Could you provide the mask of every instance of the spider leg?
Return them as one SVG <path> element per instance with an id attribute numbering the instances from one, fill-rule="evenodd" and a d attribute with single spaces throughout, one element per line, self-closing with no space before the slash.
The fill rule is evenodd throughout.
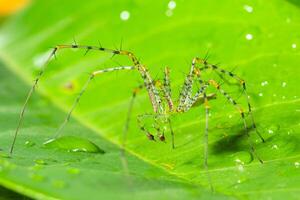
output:
<path id="1" fill-rule="evenodd" d="M 96 77 L 95 76 L 105 73 L 114 71 L 127 70 L 133 70 L 136 68 L 132 66 L 120 66 L 122 67 L 117 67 L 109 68 L 101 70 L 95 71 L 91 74 L 86 82 L 82 88 L 79 94 L 76 98 L 73 104 L 64 121 L 61 125 L 56 132 L 54 136 L 54 138 L 58 137 L 60 133 L 64 127 L 70 119 L 71 116 L 73 112 L 80 100 L 82 96 L 85 92 L 91 81 L 92 80 Z"/>
<path id="2" fill-rule="evenodd" d="M 174 133 L 171 122 L 170 117 L 167 117 L 167 121 L 170 129 L 172 142 L 172 149 L 175 149 L 175 138 Z"/>
<path id="3" fill-rule="evenodd" d="M 72 45 L 58 45 L 54 47 L 48 57 L 41 70 L 37 76 L 30 90 L 27 95 L 25 102 L 21 110 L 16 130 L 15 131 L 9 152 L 12 155 L 15 144 L 18 133 L 22 124 L 25 112 L 30 99 L 37 86 L 39 81 L 47 68 L 50 61 L 57 54 L 58 50 L 65 49 L 84 49 L 87 51 L 93 50 L 100 51 L 113 54 L 114 55 L 122 55 L 126 56 L 133 62 L 134 66 L 139 72 L 142 78 L 147 89 L 154 112 L 162 112 L 163 110 L 161 104 L 161 100 L 157 90 L 153 83 L 153 81 L 146 67 L 140 63 L 134 54 L 128 51 L 122 50 L 115 50 L 96 46 L 78 45 L 76 43 Z"/>
<path id="4" fill-rule="evenodd" d="M 131 115 L 134 103 L 138 92 L 144 88 L 144 87 L 145 86 L 141 85 L 137 87 L 133 90 L 131 99 L 129 105 L 128 109 L 127 114 L 125 125 L 123 131 L 123 133 L 122 146 L 125 151 L 126 144 L 127 134 L 129 128 L 129 124 L 131 119 Z"/>
<path id="5" fill-rule="evenodd" d="M 208 139 L 209 121 L 209 115 L 210 107 L 209 105 L 207 96 L 205 91 L 203 91 L 204 102 L 205 108 L 205 124 L 204 141 L 204 168 L 207 174 L 208 181 L 210 185 L 212 191 L 214 191 L 212 184 L 212 183 L 209 171 L 208 170 Z"/>
<path id="6" fill-rule="evenodd" d="M 185 108 L 185 111 L 189 110 L 200 98 L 204 98 L 200 95 L 202 95 L 209 85 L 208 83 L 205 83 L 201 80 L 199 80 L 201 85 L 202 85 L 198 90 L 193 97 L 191 97 L 187 104 Z M 204 100 L 205 103 L 205 98 L 208 99 L 212 97 L 208 97 L 206 94 Z"/>
<path id="7" fill-rule="evenodd" d="M 252 155 L 254 155 L 262 164 L 263 162 L 263 161 L 257 154 L 252 141 L 249 134 L 244 112 L 241 106 L 239 106 L 235 100 L 227 93 L 223 90 L 217 82 L 213 80 L 209 80 L 209 84 L 216 88 L 223 96 L 227 98 L 228 101 L 236 107 L 236 108 L 239 112 L 243 121 L 245 134 L 246 134 Z"/>
<path id="8" fill-rule="evenodd" d="M 172 100 L 171 90 L 170 83 L 170 79 L 169 77 L 170 71 L 168 67 L 165 67 L 164 74 L 164 79 L 163 83 L 162 88 L 164 95 L 165 98 L 168 104 L 169 110 L 171 113 L 173 110 L 174 104 Z"/>
<path id="9" fill-rule="evenodd" d="M 218 67 L 218 66 L 211 64 L 209 64 L 205 61 L 207 60 L 202 60 L 202 62 L 205 66 L 200 69 L 203 70 L 204 70 L 209 68 L 216 72 L 219 72 L 229 76 L 230 77 L 238 81 L 243 89 L 243 93 L 246 99 L 248 107 L 248 113 L 250 114 L 252 122 L 252 126 L 254 129 L 257 135 L 258 135 L 262 142 L 265 142 L 264 138 L 262 136 L 258 130 L 256 126 L 256 125 L 252 111 L 252 108 L 250 103 L 250 99 L 247 92 L 246 88 L 246 84 L 245 80 L 244 80 L 238 76 L 229 71 L 223 69 Z"/>
<path id="10" fill-rule="evenodd" d="M 148 117 L 152 117 L 154 115 L 152 114 L 141 114 L 143 115 L 138 115 L 137 118 L 138 125 L 141 131 L 143 131 L 146 135 L 149 140 L 154 141 L 155 141 L 154 135 L 150 133 L 151 132 L 147 129 L 146 129 L 144 121 L 144 119 Z"/>
<path id="11" fill-rule="evenodd" d="M 179 112 L 183 111 L 186 105 L 186 104 L 190 97 L 192 92 L 192 86 L 194 81 L 194 77 L 200 75 L 200 71 L 195 69 L 196 64 L 200 62 L 201 61 L 199 58 L 195 57 L 192 61 L 191 67 L 188 75 L 186 76 L 183 87 L 182 87 L 179 98 L 179 104 L 177 108 L 177 112 Z"/>
<path id="12" fill-rule="evenodd" d="M 56 46 L 51 52 L 49 56 L 46 61 L 44 66 L 37 76 L 34 82 L 34 83 L 31 88 L 27 95 L 25 102 L 21 110 L 21 112 L 19 118 L 17 127 L 14 134 L 13 141 L 10 148 L 10 154 L 12 154 L 16 140 L 20 127 L 21 127 L 27 105 L 32 95 L 35 90 L 38 83 L 43 74 L 44 74 L 46 66 L 47 66 L 50 61 L 57 51 L 58 49 Z"/>
<path id="13" fill-rule="evenodd" d="M 147 68 L 139 62 L 139 61 L 135 55 L 131 52 L 124 50 L 116 50 L 100 47 L 95 46 L 79 45 L 57 45 L 58 50 L 59 49 L 81 49 L 90 50 L 101 51 L 113 54 L 114 55 L 121 55 L 126 56 L 129 58 L 140 73 L 144 81 L 145 87 L 146 87 L 155 113 L 158 112 L 162 112 L 163 110 L 162 106 L 161 105 L 161 100 L 157 90 L 153 83 L 153 80 L 150 75 Z"/>
<path id="14" fill-rule="evenodd" d="M 143 89 L 143 85 L 140 85 L 133 90 L 131 99 L 130 101 L 125 124 L 123 131 L 121 154 L 121 159 L 124 171 L 127 176 L 129 174 L 128 165 L 127 158 L 126 160 L 125 153 L 126 143 L 128 130 L 129 128 L 129 124 L 131 119 L 131 115 L 133 107 L 135 100 L 136 97 L 138 92 L 142 89 Z"/>

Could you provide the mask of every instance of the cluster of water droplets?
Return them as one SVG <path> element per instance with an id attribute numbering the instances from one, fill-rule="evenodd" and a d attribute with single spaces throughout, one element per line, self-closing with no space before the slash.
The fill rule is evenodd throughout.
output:
<path id="1" fill-rule="evenodd" d="M 169 1 L 168 5 L 168 9 L 167 9 L 165 14 L 167 15 L 165 16 L 171 17 L 173 14 L 173 12 L 176 7 L 176 2 L 174 0 L 170 0 L 172 1 Z"/>

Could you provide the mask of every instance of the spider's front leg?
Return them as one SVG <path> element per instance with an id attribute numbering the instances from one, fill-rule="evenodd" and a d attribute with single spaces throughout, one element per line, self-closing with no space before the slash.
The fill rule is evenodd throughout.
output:
<path id="1" fill-rule="evenodd" d="M 82 88 L 79 94 L 76 98 L 73 104 L 64 121 L 55 133 L 54 138 L 58 137 L 62 130 L 70 119 L 71 116 L 73 112 L 80 100 L 82 96 L 85 92 L 91 81 L 97 76 L 104 73 L 116 71 L 125 70 L 133 70 L 137 68 L 133 66 L 122 66 L 120 67 L 114 67 L 95 71 L 91 74 L 86 82 Z"/>

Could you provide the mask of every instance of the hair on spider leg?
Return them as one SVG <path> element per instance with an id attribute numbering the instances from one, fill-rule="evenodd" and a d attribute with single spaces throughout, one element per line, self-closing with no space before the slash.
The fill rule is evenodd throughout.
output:
<path id="1" fill-rule="evenodd" d="M 210 57 L 210 50 L 209 48 L 206 52 L 206 53 L 203 59 L 204 63 L 205 65 Z"/>
<path id="2" fill-rule="evenodd" d="M 120 45 L 119 50 L 122 51 L 123 47 L 123 37 L 121 37 Z"/>
<path id="3" fill-rule="evenodd" d="M 103 48 L 102 44 L 101 43 L 99 39 L 98 42 L 99 48 Z"/>

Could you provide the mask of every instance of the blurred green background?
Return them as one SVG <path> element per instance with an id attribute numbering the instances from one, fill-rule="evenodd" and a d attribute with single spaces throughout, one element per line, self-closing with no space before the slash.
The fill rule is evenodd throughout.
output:
<path id="1" fill-rule="evenodd" d="M 4 199 L 16 199 L 21 198 L 10 190 L 35 199 L 197 199 L 297 199 L 300 189 L 299 120 L 300 114 L 299 87 L 300 9 L 298 1 L 274 0 L 270 1 L 256 0 L 209 0 L 143 1 L 131 0 L 109 1 L 30 1 L 15 11 L 8 8 L 8 1 L 1 0 L 0 5 L 1 18 L 0 38 L 0 183 L 4 188 L 0 191 Z M 81 152 L 66 152 L 59 149 L 45 148 L 43 144 L 56 131 L 90 73 L 95 70 L 114 66 L 131 64 L 128 59 L 100 52 L 90 51 L 86 56 L 84 51 L 61 50 L 51 62 L 29 106 L 16 144 L 14 156 L 8 159 L 7 154 L 22 105 L 30 86 L 52 48 L 58 44 L 72 44 L 75 37 L 77 44 L 102 46 L 115 49 L 120 48 L 134 52 L 141 62 L 147 66 L 154 79 L 162 78 L 163 67 L 171 67 L 171 81 L 173 97 L 177 98 L 193 57 L 198 56 L 202 58 L 208 53 L 210 63 L 215 63 L 227 70 L 232 70 L 246 80 L 258 129 L 266 139 L 266 143 L 261 143 L 254 131 L 250 132 L 259 156 L 266 162 L 262 165 L 250 156 L 247 138 L 243 135 L 242 122 L 236 110 L 220 95 L 211 104 L 209 139 L 209 169 L 215 192 L 210 191 L 203 165 L 203 137 L 205 116 L 203 106 L 198 107 L 185 114 L 173 116 L 176 150 L 171 149 L 170 134 L 166 133 L 167 143 L 148 141 L 136 124 L 136 115 L 151 112 L 151 106 L 146 91 L 140 93 L 134 108 L 129 132 L 126 156 L 128 160 L 129 177 L 125 176 L 120 157 L 120 141 L 132 90 L 143 81 L 135 71 L 106 74 L 95 79 L 81 100 L 70 122 L 62 132 L 63 136 L 72 136 L 91 141 L 104 150 L 106 154 Z M 223 82 L 222 86 L 244 107 L 245 102 L 239 89 L 230 80 L 213 77 Z M 204 75 L 206 80 L 212 78 L 210 73 Z"/>

